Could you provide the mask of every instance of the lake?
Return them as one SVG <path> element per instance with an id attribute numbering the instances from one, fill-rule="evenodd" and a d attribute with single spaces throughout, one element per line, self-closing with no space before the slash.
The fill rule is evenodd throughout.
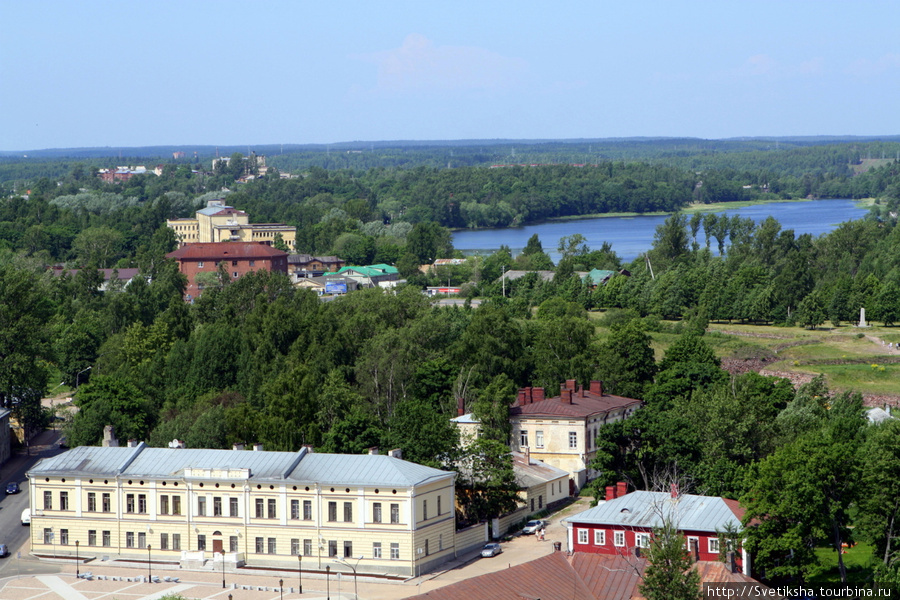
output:
<path id="1" fill-rule="evenodd" d="M 465 254 L 490 254 L 504 245 L 509 246 L 514 255 L 523 249 L 532 235 L 538 234 L 544 249 L 556 263 L 561 258 L 556 249 L 561 237 L 578 233 L 584 236 L 590 249 L 599 249 L 605 240 L 624 262 L 628 263 L 652 247 L 655 230 L 668 216 L 663 216 L 600 217 L 547 222 L 515 228 L 461 230 L 453 233 L 453 246 Z M 796 235 L 807 233 L 817 236 L 831 231 L 841 223 L 864 217 L 869 210 L 848 199 L 777 202 L 719 211 L 719 214 L 734 215 L 751 218 L 758 223 L 771 216 L 779 221 L 783 229 L 793 229 Z M 706 242 L 702 227 L 697 238 L 702 245 Z M 716 241 L 712 239 L 711 248 L 715 249 Z"/>

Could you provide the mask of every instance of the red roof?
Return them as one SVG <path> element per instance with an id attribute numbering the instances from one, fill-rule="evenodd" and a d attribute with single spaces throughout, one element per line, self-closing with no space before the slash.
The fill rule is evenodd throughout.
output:
<path id="1" fill-rule="evenodd" d="M 571 404 L 567 401 L 563 401 L 562 396 L 547 398 L 522 405 L 518 404 L 510 408 L 510 416 L 547 416 L 584 418 L 594 414 L 607 412 L 622 408 L 641 405 L 641 400 L 606 394 L 597 394 L 586 389 L 572 391 L 571 398 Z"/>
<path id="2" fill-rule="evenodd" d="M 167 254 L 166 256 L 178 260 L 207 260 L 212 261 L 230 259 L 269 259 L 283 257 L 287 257 L 288 253 L 264 244 L 253 242 L 219 242 L 217 243 L 189 243 L 175 251 Z"/>

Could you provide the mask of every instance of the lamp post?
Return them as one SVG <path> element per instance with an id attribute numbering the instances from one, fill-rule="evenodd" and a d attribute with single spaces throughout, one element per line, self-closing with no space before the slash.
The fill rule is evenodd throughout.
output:
<path id="1" fill-rule="evenodd" d="M 361 556 L 356 558 L 356 566 L 352 565 L 343 559 L 335 559 L 334 562 L 342 564 L 352 569 L 354 577 L 354 600 L 358 600 L 358 589 L 357 568 L 359 563 L 363 557 Z"/>
<path id="2" fill-rule="evenodd" d="M 299 594 L 303 594 L 302 583 L 302 554 L 298 554 L 298 578 L 299 590 Z"/>
<path id="3" fill-rule="evenodd" d="M 226 586 L 225 575 L 225 557 L 224 548 L 221 553 L 220 552 L 222 563 L 222 587 L 224 590 Z"/>
<path id="4" fill-rule="evenodd" d="M 151 546 L 149 543 L 147 547 L 148 551 L 148 583 L 152 583 L 151 559 Z"/>
<path id="5" fill-rule="evenodd" d="M 330 600 L 330 565 L 326 565 L 326 588 L 327 600 Z"/>
<path id="6" fill-rule="evenodd" d="M 76 550 L 76 578 L 80 578 L 79 563 L 79 540 L 75 540 Z"/>
<path id="7" fill-rule="evenodd" d="M 280 596 L 281 600 L 283 600 L 283 590 L 284 592 L 283 583 L 283 579 L 280 579 L 279 582 Z"/>

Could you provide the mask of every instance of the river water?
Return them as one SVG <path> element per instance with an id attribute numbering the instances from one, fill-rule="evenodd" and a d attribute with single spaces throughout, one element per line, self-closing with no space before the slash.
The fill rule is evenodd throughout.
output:
<path id="1" fill-rule="evenodd" d="M 561 237 L 578 233 L 584 236 L 590 249 L 599 249 L 605 240 L 626 264 L 651 248 L 656 228 L 668 218 L 664 216 L 604 217 L 547 222 L 515 228 L 461 230 L 453 233 L 453 246 L 465 254 L 490 254 L 504 245 L 509 246 L 514 255 L 521 251 L 533 234 L 537 233 L 545 251 L 556 262 L 561 258 L 556 248 Z M 862 218 L 869 211 L 852 200 L 836 199 L 795 202 L 776 202 L 720 211 L 719 214 L 734 215 L 751 218 L 758 223 L 771 216 L 779 221 L 783 229 L 793 229 L 796 235 L 807 233 L 817 236 L 831 231 L 841 223 Z M 702 245 L 706 242 L 702 227 L 697 238 Z M 716 241 L 712 239 L 711 247 L 715 251 Z"/>

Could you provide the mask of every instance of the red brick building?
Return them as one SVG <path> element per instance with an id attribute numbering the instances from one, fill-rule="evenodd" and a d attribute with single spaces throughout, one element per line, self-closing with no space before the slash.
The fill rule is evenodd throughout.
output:
<path id="1" fill-rule="evenodd" d="M 197 276 L 203 273 L 217 274 L 220 263 L 233 281 L 249 272 L 260 270 L 276 271 L 287 275 L 288 267 L 288 253 L 262 243 L 246 242 L 219 242 L 215 243 L 199 243 L 187 244 L 166 256 L 178 261 L 180 271 L 189 279 L 185 295 L 186 301 L 192 301 L 202 294 L 204 277 L 198 283 Z"/>
<path id="2" fill-rule="evenodd" d="M 742 530 L 741 520 L 746 512 L 737 501 L 718 497 L 681 494 L 674 488 L 669 493 L 642 491 L 627 493 L 627 483 L 621 482 L 606 488 L 606 499 L 594 507 L 565 519 L 568 530 L 568 546 L 571 551 L 615 555 L 640 555 L 643 548 L 648 548 L 653 529 L 661 526 L 665 519 L 672 520 L 685 537 L 685 545 L 694 561 L 716 561 L 729 549 L 720 547 L 719 533 L 733 526 L 737 532 Z M 734 553 L 734 565 L 746 574 L 750 574 L 750 561 L 745 551 L 740 549 Z"/>

